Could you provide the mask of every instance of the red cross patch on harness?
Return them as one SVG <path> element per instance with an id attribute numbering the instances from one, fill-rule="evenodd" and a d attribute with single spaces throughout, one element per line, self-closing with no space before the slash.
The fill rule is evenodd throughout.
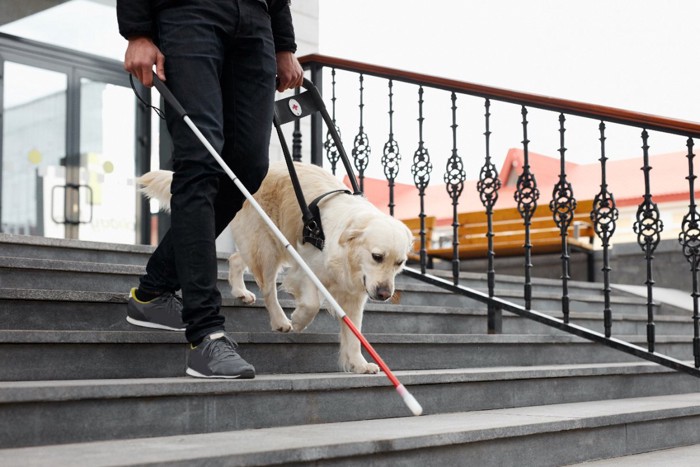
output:
<path id="1" fill-rule="evenodd" d="M 298 117 L 302 115 L 302 110 L 301 106 L 297 100 L 295 99 L 291 99 L 288 101 L 288 105 L 290 110 L 294 115 Z"/>

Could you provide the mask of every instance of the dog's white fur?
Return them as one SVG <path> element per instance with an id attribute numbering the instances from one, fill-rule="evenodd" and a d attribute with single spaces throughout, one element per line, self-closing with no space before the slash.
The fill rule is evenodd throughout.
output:
<path id="1" fill-rule="evenodd" d="M 358 329 L 361 329 L 363 311 L 367 298 L 384 301 L 392 297 L 395 289 L 395 277 L 403 267 L 411 250 L 412 233 L 403 223 L 383 213 L 362 196 L 339 193 L 324 198 L 319 204 L 326 245 L 322 251 L 309 244 L 302 244 L 302 217 L 286 165 L 280 162 L 271 164 L 268 174 L 254 197 L 332 295 Z M 257 299 L 245 286 L 243 273 L 248 266 L 262 292 L 270 318 L 271 329 L 282 332 L 301 332 L 310 324 L 318 312 L 323 298 L 313 283 L 270 230 L 247 200 L 230 225 L 239 251 L 229 257 L 229 280 L 233 295 L 249 305 Z M 307 203 L 323 193 L 347 188 L 328 172 L 316 166 L 296 162 L 295 166 Z M 365 360 L 361 352 L 361 344 L 348 327 L 341 324 L 339 363 L 344 370 L 359 373 L 378 373 L 378 366 Z M 169 207 L 171 171 L 153 171 L 139 178 L 142 190 L 149 198 L 155 198 Z M 295 297 L 296 307 L 289 320 L 278 302 L 276 282 L 278 272 L 283 265 L 290 265 L 281 285 Z"/>

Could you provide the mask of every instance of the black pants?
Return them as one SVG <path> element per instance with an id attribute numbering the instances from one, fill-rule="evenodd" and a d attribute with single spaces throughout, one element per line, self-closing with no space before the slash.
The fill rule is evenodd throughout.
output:
<path id="1" fill-rule="evenodd" d="M 266 173 L 269 163 L 268 151 L 274 102 L 276 63 L 270 20 L 264 3 L 257 0 L 213 0 L 204 2 L 185 2 L 159 13 L 157 42 L 165 57 L 166 84 L 181 103 L 192 120 L 250 192 L 256 192 Z M 219 314 L 221 295 L 217 288 L 217 264 L 215 239 L 227 226 L 244 201 L 244 197 L 184 122 L 166 105 L 166 122 L 174 144 L 171 213 L 171 227 L 150 259 L 140 285 L 143 290 L 156 293 L 181 289 L 184 303 L 183 319 L 187 324 L 186 336 L 189 342 L 197 342 L 207 335 L 224 327 L 224 317 Z"/>

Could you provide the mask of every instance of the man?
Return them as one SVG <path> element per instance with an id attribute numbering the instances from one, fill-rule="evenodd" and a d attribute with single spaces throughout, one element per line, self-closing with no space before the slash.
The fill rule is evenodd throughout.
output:
<path id="1" fill-rule="evenodd" d="M 267 171 L 275 86 L 279 91 L 300 86 L 303 79 L 303 71 L 294 55 L 296 47 L 288 0 L 117 0 L 117 14 L 120 33 L 129 41 L 123 66 L 146 86 L 151 86 L 153 69 L 183 106 L 192 120 L 251 193 L 258 189 Z M 171 187 L 171 227 L 149 260 L 138 289 L 133 289 L 127 307 L 127 320 L 133 324 L 154 328 L 184 330 L 190 344 L 186 373 L 196 377 L 219 378 L 253 378 L 255 369 L 236 353 L 233 341 L 224 334 L 224 317 L 220 314 L 221 296 L 217 288 L 217 263 L 215 241 L 242 205 L 244 197 L 188 127 L 166 102 L 166 121 L 173 143 L 173 179 Z M 174 292 L 182 289 L 182 301 Z"/>

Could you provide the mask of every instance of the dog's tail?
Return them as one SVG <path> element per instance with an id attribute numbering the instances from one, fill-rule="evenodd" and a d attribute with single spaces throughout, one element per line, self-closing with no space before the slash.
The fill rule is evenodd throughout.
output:
<path id="1" fill-rule="evenodd" d="M 137 183 L 141 186 L 140 190 L 148 199 L 155 199 L 159 201 L 161 210 L 166 211 L 170 211 L 170 205 L 171 195 L 170 188 L 174 172 L 165 170 L 157 170 L 146 173 L 137 179 Z"/>

